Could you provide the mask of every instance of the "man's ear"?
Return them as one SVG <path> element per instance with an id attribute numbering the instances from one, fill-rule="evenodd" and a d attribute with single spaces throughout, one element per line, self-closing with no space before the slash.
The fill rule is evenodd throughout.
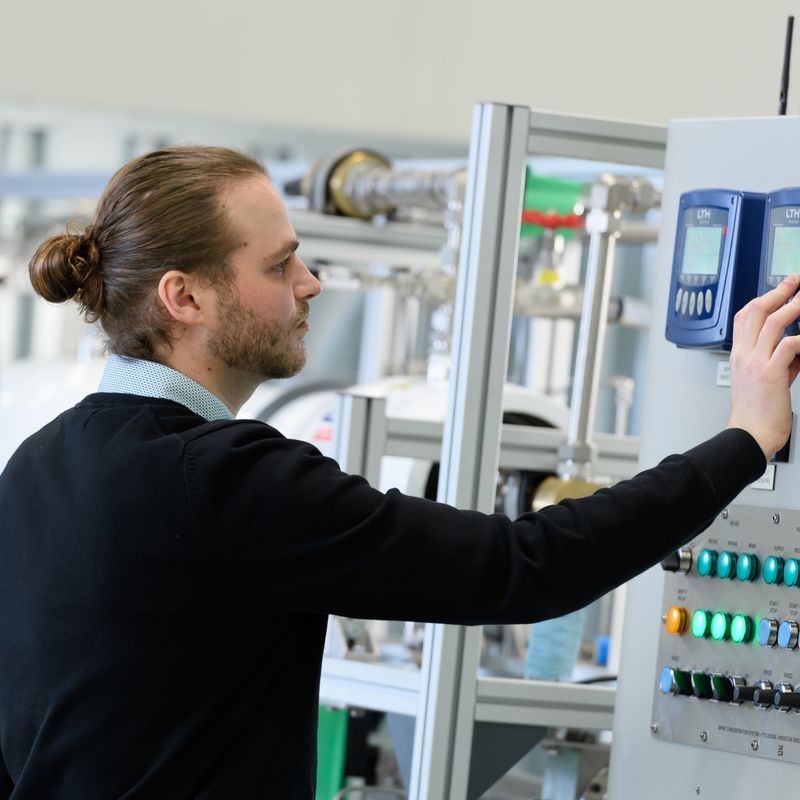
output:
<path id="1" fill-rule="evenodd" d="M 158 296 L 170 316 L 177 322 L 189 326 L 200 324 L 203 320 L 202 305 L 204 290 L 199 286 L 195 275 L 176 270 L 170 270 L 163 275 L 158 286 Z"/>

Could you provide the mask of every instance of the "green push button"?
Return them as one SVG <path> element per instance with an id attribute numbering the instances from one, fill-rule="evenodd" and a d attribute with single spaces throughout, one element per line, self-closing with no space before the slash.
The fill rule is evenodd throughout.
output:
<path id="1" fill-rule="evenodd" d="M 712 617 L 710 626 L 711 638 L 717 641 L 722 641 L 728 639 L 730 634 L 731 618 L 729 614 L 725 612 L 717 611 Z"/>
<path id="2" fill-rule="evenodd" d="M 730 637 L 734 643 L 746 643 L 750 641 L 753 631 L 753 623 L 751 617 L 741 614 L 736 614 L 731 621 L 730 628 Z"/>
<path id="3" fill-rule="evenodd" d="M 730 551 L 723 551 L 718 555 L 716 566 L 716 573 L 719 578 L 724 579 L 732 579 L 736 576 L 737 555 Z"/>
<path id="4" fill-rule="evenodd" d="M 794 558 L 786 559 L 783 572 L 783 581 L 786 586 L 792 587 L 797 586 L 800 581 L 800 561 Z"/>
<path id="5" fill-rule="evenodd" d="M 776 556 L 770 556 L 765 559 L 763 567 L 763 574 L 764 580 L 767 584 L 776 585 L 782 582 L 784 563 L 783 558 Z"/>
<path id="6" fill-rule="evenodd" d="M 736 566 L 736 575 L 739 581 L 750 582 L 757 578 L 759 563 L 757 556 L 747 553 L 739 555 Z"/>
<path id="7" fill-rule="evenodd" d="M 701 550 L 701 551 L 697 561 L 697 569 L 699 574 L 704 577 L 714 577 L 717 558 L 716 551 L 705 548 Z"/>
<path id="8" fill-rule="evenodd" d="M 693 636 L 697 638 L 704 638 L 708 636 L 710 631 L 711 613 L 706 610 L 696 610 L 692 617 L 691 627 Z"/>

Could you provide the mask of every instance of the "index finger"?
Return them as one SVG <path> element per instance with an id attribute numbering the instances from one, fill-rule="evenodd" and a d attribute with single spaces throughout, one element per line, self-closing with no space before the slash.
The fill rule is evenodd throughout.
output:
<path id="1" fill-rule="evenodd" d="M 796 292 L 800 283 L 800 275 L 787 275 L 782 282 L 774 289 L 750 301 L 736 316 L 734 322 L 734 342 L 738 336 L 738 344 L 752 350 L 755 347 L 765 323 L 769 315 L 783 306 Z M 778 343 L 776 338 L 773 348 Z"/>

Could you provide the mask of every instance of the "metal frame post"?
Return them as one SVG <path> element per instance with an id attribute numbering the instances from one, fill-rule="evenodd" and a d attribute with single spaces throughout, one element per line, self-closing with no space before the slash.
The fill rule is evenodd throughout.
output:
<path id="1" fill-rule="evenodd" d="M 465 208 L 463 242 L 459 266 L 453 338 L 453 364 L 441 459 L 439 500 L 461 508 L 492 512 L 502 409 L 502 395 L 507 362 L 530 112 L 526 107 L 482 103 L 474 111 Z M 467 799 L 477 685 L 481 629 L 439 625 L 427 626 L 409 797 L 415 800 L 431 798 Z"/>

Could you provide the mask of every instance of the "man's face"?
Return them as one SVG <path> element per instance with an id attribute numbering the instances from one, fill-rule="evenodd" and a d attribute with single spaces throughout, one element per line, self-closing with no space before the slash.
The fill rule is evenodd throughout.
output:
<path id="1" fill-rule="evenodd" d="M 255 177 L 236 184 L 223 195 L 222 202 L 231 224 L 241 237 L 241 244 L 230 257 L 234 277 L 231 283 L 217 287 L 216 321 L 209 339 L 209 352 L 227 366 L 269 379 L 291 377 L 303 367 L 306 357 L 303 339 L 309 328 L 305 322 L 309 312 L 308 301 L 320 292 L 320 284 L 296 253 L 298 243 L 284 206 L 276 190 L 267 178 Z"/>

